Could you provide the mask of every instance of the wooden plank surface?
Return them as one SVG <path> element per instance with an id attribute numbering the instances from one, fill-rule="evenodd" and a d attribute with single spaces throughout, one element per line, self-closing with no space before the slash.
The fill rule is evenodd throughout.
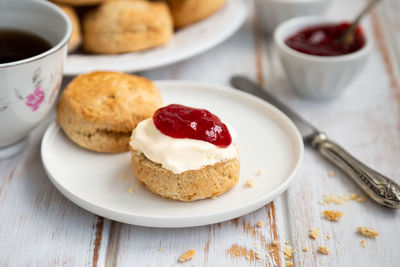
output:
<path id="1" fill-rule="evenodd" d="M 43 169 L 40 157 L 40 141 L 46 127 L 54 117 L 54 112 L 32 132 L 27 149 L 20 155 L 0 162 L 0 266 L 181 266 L 177 261 L 180 254 L 189 249 L 196 249 L 196 257 L 182 266 L 286 266 L 282 250 L 286 241 L 296 250 L 293 260 L 296 266 L 400 266 L 400 217 L 399 212 L 380 207 L 369 200 L 363 203 L 353 200 L 338 204 L 323 205 L 319 203 L 325 194 L 333 194 L 346 197 L 352 193 L 362 194 L 360 190 L 343 174 L 327 163 L 310 149 L 306 149 L 303 163 L 297 178 L 286 193 L 266 206 L 250 214 L 230 221 L 208 226 L 179 229 L 159 229 L 133 226 L 107 220 L 87 212 L 71 203 L 52 186 Z M 250 0 L 251 13 L 247 22 L 233 37 L 217 47 L 204 54 L 180 63 L 140 74 L 153 79 L 172 79 L 195 80 L 227 85 L 232 74 L 244 74 L 258 81 L 316 125 L 323 129 L 334 139 L 363 161 L 400 183 L 400 90 L 399 83 L 400 27 L 398 18 L 399 4 L 397 0 L 388 0 L 371 16 L 363 22 L 363 26 L 376 40 L 373 52 L 360 78 L 355 81 L 340 98 L 328 102 L 314 102 L 300 98 L 291 91 L 269 35 L 263 35 Z M 365 4 L 365 0 L 334 0 L 327 15 L 331 17 L 350 18 Z M 358 226 L 368 226 L 377 230 L 381 235 L 375 240 L 366 239 L 366 248 L 359 246 L 363 238 L 355 233 Z M 344 212 L 343 218 L 337 222 L 331 222 L 324 219 L 321 214 L 326 208 Z M 309 228 L 321 228 L 322 235 L 315 240 L 309 239 L 308 234 Z M 330 248 L 330 255 L 325 256 L 315 252 L 320 245 Z M 257 220 L 263 221 L 264 227 L 256 227 Z M 336 174 L 332 177 L 327 174 L 332 171 Z M 301 251 L 305 247 L 309 248 L 308 252 Z M 274 240 L 279 241 L 279 245 L 274 245 Z"/>

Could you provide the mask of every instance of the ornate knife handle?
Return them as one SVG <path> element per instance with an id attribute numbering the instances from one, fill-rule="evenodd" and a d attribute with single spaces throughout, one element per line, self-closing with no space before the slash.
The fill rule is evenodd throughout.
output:
<path id="1" fill-rule="evenodd" d="M 353 157 L 344 149 L 332 141 L 328 139 L 324 133 L 319 133 L 311 139 L 311 145 L 317 150 L 327 159 L 351 177 L 363 190 L 363 191 L 375 201 L 388 207 L 395 208 L 400 208 L 400 187 L 398 184 L 379 173 L 373 170 Z"/>

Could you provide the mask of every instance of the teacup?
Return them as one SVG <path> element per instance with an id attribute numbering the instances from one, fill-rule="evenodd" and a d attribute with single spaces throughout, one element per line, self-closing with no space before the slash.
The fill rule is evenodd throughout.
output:
<path id="1" fill-rule="evenodd" d="M 46 115 L 51 109 L 56 99 L 62 82 L 63 64 L 66 57 L 68 43 L 72 29 L 71 23 L 62 10 L 50 2 L 42 0 L 8 0 L 0 2 L 0 29 L 11 29 L 30 33 L 40 37 L 48 42 L 52 48 L 44 52 L 22 60 L 0 64 L 0 158 L 10 157 L 22 150 L 30 132 Z"/>

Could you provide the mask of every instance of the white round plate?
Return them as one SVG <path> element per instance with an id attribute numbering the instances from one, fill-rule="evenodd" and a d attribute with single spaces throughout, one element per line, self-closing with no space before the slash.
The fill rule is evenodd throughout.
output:
<path id="1" fill-rule="evenodd" d="M 162 94 L 165 104 L 176 103 L 207 109 L 216 114 L 224 121 L 229 122 L 237 131 L 241 165 L 240 178 L 238 184 L 229 191 L 215 199 L 209 199 L 190 202 L 183 202 L 165 199 L 152 193 L 139 183 L 130 169 L 130 152 L 118 154 L 106 154 L 94 152 L 81 148 L 68 139 L 56 123 L 51 124 L 43 137 L 41 151 L 45 170 L 56 188 L 69 199 L 79 206 L 91 212 L 110 219 L 130 224 L 154 227 L 185 227 L 211 224 L 234 218 L 252 212 L 271 201 L 288 188 L 299 166 L 303 152 L 302 138 L 293 123 L 281 112 L 263 100 L 228 87 L 193 82 L 177 81 L 161 81 L 156 83 Z M 254 179 L 254 187 L 245 186 L 247 179 Z M 264 171 L 261 175 L 257 175 L 258 170 Z"/>
<path id="2" fill-rule="evenodd" d="M 78 54 L 72 54 L 68 56 L 64 66 L 64 75 L 76 75 L 97 70 L 104 70 L 130 72 L 142 71 L 163 66 L 183 60 L 203 52 L 213 47 L 222 42 L 232 35 L 243 23 L 247 15 L 247 6 L 240 0 L 228 0 L 226 4 L 221 10 L 204 20 L 184 28 L 177 31 L 172 39 L 165 45 L 141 52 L 137 52 L 114 55 L 100 55 Z"/>

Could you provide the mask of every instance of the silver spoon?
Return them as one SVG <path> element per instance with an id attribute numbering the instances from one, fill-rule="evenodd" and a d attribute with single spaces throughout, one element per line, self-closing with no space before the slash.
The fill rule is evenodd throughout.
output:
<path id="1" fill-rule="evenodd" d="M 359 14 L 348 28 L 342 34 L 338 39 L 338 43 L 341 44 L 346 44 L 351 45 L 354 41 L 354 34 L 357 27 L 361 20 L 376 4 L 383 0 L 372 0 Z"/>

